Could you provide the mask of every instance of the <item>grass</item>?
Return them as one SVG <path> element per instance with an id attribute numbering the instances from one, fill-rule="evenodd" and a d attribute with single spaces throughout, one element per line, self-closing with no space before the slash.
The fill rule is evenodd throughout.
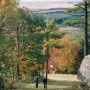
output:
<path id="1" fill-rule="evenodd" d="M 70 81 L 58 81 L 48 80 L 48 84 L 47 88 L 48 86 L 47 90 L 81 90 L 81 89 L 77 87 L 80 85 L 80 82 L 76 82 L 72 81 L 74 82 Z M 12 89 L 10 90 L 43 90 L 43 83 L 41 83 L 43 82 L 39 83 L 39 85 L 38 89 L 35 88 L 35 84 L 33 83 L 21 83 L 20 81 L 14 84 Z"/>
<path id="2" fill-rule="evenodd" d="M 55 89 L 54 87 L 54 90 L 60 90 L 60 88 L 61 87 L 62 89 L 61 90 L 63 89 L 64 90 L 81 90 L 77 87 L 80 85 L 80 82 L 72 81 L 49 81 L 48 84 L 54 86 L 52 85 L 60 86 L 59 88 L 59 89 Z"/>

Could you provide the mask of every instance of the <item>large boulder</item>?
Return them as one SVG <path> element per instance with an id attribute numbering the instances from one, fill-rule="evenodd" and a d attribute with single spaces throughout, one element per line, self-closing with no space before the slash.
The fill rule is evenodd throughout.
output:
<path id="1" fill-rule="evenodd" d="M 81 82 L 82 84 L 87 86 L 90 87 L 90 55 L 87 55 L 82 61 L 81 65 L 78 72 L 78 79 L 82 81 Z"/>

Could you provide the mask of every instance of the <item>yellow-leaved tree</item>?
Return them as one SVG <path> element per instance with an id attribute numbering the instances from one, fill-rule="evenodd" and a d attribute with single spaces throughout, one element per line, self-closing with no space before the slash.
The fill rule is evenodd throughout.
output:
<path id="1" fill-rule="evenodd" d="M 53 61 L 53 63 L 56 69 L 56 72 L 59 73 L 75 73 L 76 72 L 75 69 L 75 64 L 78 63 L 77 56 L 78 58 L 78 54 L 80 50 L 81 46 L 79 42 L 75 41 L 74 41 L 69 37 L 71 36 L 66 35 L 62 38 L 61 39 L 60 41 L 61 43 L 64 47 L 62 49 L 58 49 L 54 50 L 56 48 L 52 49 L 52 52 L 50 52 L 54 54 Z M 53 52 L 56 51 L 55 53 Z M 51 55 L 52 57 L 52 54 Z"/>

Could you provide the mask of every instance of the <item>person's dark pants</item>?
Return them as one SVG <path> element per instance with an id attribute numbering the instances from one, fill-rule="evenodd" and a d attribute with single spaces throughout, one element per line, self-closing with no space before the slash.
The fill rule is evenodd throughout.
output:
<path id="1" fill-rule="evenodd" d="M 36 83 L 36 88 L 38 88 L 38 83 Z"/>
<path id="2" fill-rule="evenodd" d="M 47 84 L 45 82 L 44 84 L 44 88 L 47 88 Z"/>

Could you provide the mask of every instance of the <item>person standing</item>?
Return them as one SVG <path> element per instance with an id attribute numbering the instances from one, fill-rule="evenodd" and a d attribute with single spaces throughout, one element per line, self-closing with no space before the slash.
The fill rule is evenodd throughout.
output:
<path id="1" fill-rule="evenodd" d="M 39 78 L 36 74 L 36 77 L 34 79 L 35 85 L 36 83 L 36 88 L 38 88 L 39 80 Z"/>
<path id="2" fill-rule="evenodd" d="M 45 76 L 43 79 L 44 87 L 44 89 L 47 88 L 47 78 Z"/>

